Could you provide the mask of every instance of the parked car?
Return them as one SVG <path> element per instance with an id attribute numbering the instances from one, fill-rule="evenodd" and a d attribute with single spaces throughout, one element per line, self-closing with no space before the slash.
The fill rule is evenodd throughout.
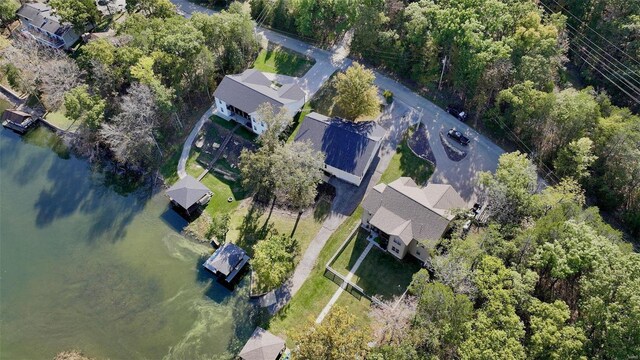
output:
<path id="1" fill-rule="evenodd" d="M 447 134 L 448 136 L 449 137 L 455 140 L 461 144 L 465 146 L 469 145 L 470 139 L 466 137 L 463 133 L 454 129 L 450 129 Z"/>
<path id="2" fill-rule="evenodd" d="M 106 0 L 98 0 L 98 5 L 102 6 L 106 6 L 108 3 L 108 1 Z"/>
<path id="3" fill-rule="evenodd" d="M 461 121 L 464 122 L 466 121 L 468 117 L 468 113 L 465 112 L 461 107 L 454 105 L 449 105 L 445 108 L 447 112 Z"/>

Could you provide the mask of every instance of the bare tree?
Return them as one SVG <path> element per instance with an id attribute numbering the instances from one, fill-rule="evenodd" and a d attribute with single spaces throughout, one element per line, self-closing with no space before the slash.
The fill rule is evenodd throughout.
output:
<path id="1" fill-rule="evenodd" d="M 407 296 L 403 298 L 395 297 L 389 301 L 383 301 L 383 305 L 377 305 L 373 306 L 369 314 L 373 321 L 374 338 L 378 345 L 396 345 L 402 342 L 407 336 L 410 330 L 410 324 L 416 312 L 417 302 L 415 297 L 411 296 Z"/>
<path id="2" fill-rule="evenodd" d="M 0 50 L 0 65 L 11 64 L 19 70 L 19 89 L 37 97 L 42 95 L 41 100 L 44 106 L 50 110 L 57 110 L 63 102 L 65 93 L 79 84 L 81 71 L 74 61 L 61 51 L 48 48 L 31 39 L 21 38 L 16 38 L 12 41 L 12 45 Z"/>
<path id="3" fill-rule="evenodd" d="M 103 124 L 100 130 L 100 136 L 110 149 L 118 162 L 132 166 L 141 171 L 152 165 L 157 164 L 157 160 L 162 156 L 162 152 L 156 140 L 154 133 L 158 126 L 158 110 L 154 94 L 149 87 L 135 82 L 130 88 L 127 95 L 123 96 L 120 103 L 120 113 L 113 117 L 110 123 Z"/>

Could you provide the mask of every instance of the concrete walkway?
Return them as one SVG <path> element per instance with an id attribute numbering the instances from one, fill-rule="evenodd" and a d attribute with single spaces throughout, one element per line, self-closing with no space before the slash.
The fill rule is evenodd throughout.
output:
<path id="1" fill-rule="evenodd" d="M 358 269 L 362 262 L 366 257 L 373 246 L 373 242 L 370 241 L 367 246 L 356 261 L 354 265 L 349 272 L 345 278 L 345 282 L 338 288 L 330 300 L 318 316 L 315 321 L 316 324 L 320 324 L 329 312 L 344 290 L 344 288 L 354 275 Z"/>
<path id="2" fill-rule="evenodd" d="M 186 165 L 190 152 L 193 143 L 198 134 L 205 122 L 211 117 L 215 110 L 215 104 L 205 112 L 196 124 L 187 138 L 183 146 L 182 152 L 178 164 L 177 169 L 177 173 L 180 179 L 181 179 L 187 176 L 186 169 Z"/>

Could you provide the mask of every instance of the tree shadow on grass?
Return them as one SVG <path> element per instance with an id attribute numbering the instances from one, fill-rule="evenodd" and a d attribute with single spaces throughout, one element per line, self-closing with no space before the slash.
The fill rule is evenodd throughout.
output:
<path id="1" fill-rule="evenodd" d="M 259 205 L 254 203 L 249 210 L 242 223 L 238 229 L 241 235 L 236 244 L 246 251 L 249 256 L 253 256 L 253 246 L 260 240 L 264 239 L 273 229 L 273 224 L 268 223 L 268 219 L 264 223 L 260 224 L 260 218 L 265 214 L 265 208 Z"/>
<path id="2" fill-rule="evenodd" d="M 397 151 L 400 155 L 400 168 L 403 176 L 407 176 L 413 179 L 417 184 L 422 185 L 426 184 L 434 171 L 434 167 L 427 161 L 416 156 L 407 145 L 405 140 L 403 140 L 398 147 Z"/>

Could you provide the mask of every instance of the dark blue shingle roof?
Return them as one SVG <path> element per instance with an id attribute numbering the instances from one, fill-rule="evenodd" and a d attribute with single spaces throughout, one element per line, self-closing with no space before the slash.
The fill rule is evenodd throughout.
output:
<path id="1" fill-rule="evenodd" d="M 310 113 L 305 118 L 296 136 L 295 141 L 309 141 L 314 149 L 325 154 L 325 164 L 360 177 L 364 175 L 367 166 L 375 155 L 379 143 L 387 132 L 384 128 L 372 121 L 366 122 L 355 122 L 337 118 L 330 118 L 317 113 Z"/>

